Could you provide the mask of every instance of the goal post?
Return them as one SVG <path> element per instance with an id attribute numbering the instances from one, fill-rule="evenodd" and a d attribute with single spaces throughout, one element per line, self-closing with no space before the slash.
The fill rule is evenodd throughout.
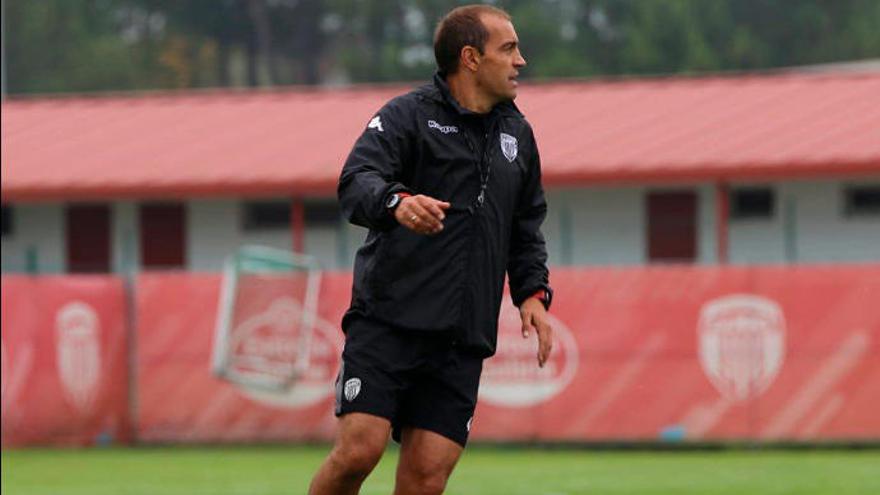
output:
<path id="1" fill-rule="evenodd" d="M 213 344 L 211 364 L 212 373 L 222 379 L 246 387 L 275 390 L 289 389 L 309 367 L 311 342 L 316 320 L 321 277 L 320 266 L 315 257 L 262 246 L 244 246 L 227 258 L 224 265 Z"/>

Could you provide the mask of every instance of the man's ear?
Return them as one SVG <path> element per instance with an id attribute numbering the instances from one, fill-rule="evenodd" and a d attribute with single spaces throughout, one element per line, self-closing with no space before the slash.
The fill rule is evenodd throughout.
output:
<path id="1" fill-rule="evenodd" d="M 477 69 L 481 60 L 481 55 L 475 47 L 468 45 L 463 47 L 460 54 L 460 64 L 464 69 L 476 72 Z"/>

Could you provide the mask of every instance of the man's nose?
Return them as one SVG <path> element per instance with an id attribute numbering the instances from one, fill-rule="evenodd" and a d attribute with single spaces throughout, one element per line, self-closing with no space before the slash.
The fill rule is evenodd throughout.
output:
<path id="1" fill-rule="evenodd" d="M 516 68 L 520 68 L 526 66 L 527 62 L 519 51 L 517 51 L 516 56 L 514 60 L 514 65 Z"/>

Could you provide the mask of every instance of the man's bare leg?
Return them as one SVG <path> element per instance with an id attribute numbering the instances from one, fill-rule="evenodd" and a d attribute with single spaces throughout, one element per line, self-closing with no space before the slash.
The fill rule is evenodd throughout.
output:
<path id="1" fill-rule="evenodd" d="M 463 450 L 461 445 L 439 434 L 426 430 L 414 428 L 406 428 L 402 430 L 400 457 L 396 478 L 395 495 L 438 495 L 444 492 L 447 481 Z"/>
<path id="2" fill-rule="evenodd" d="M 379 461 L 385 449 L 390 434 L 391 426 L 388 420 L 380 417 L 362 413 L 349 413 L 340 418 L 334 447 L 314 477 L 309 490 L 309 495 L 330 495 L 357 494 L 363 482 Z"/>

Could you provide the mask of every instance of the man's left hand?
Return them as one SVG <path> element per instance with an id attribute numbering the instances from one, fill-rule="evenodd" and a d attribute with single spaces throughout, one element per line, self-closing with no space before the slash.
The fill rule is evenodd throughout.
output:
<path id="1" fill-rule="evenodd" d="M 538 299 L 534 297 L 530 297 L 520 305 L 520 313 L 522 321 L 522 334 L 523 338 L 528 338 L 530 329 L 534 328 L 536 332 L 538 340 L 538 348 L 537 357 L 539 367 L 543 367 L 547 360 L 552 349 L 552 328 L 548 322 L 546 310 L 542 302 Z"/>

